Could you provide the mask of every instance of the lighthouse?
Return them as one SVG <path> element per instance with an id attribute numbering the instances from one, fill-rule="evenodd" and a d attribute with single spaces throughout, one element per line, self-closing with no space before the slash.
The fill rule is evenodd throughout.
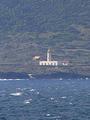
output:
<path id="1" fill-rule="evenodd" d="M 51 53 L 50 49 L 48 49 L 47 54 L 47 61 L 51 61 Z"/>
<path id="2" fill-rule="evenodd" d="M 47 60 L 39 61 L 39 65 L 42 66 L 58 66 L 58 61 L 52 60 L 51 50 L 49 48 L 47 51 Z"/>

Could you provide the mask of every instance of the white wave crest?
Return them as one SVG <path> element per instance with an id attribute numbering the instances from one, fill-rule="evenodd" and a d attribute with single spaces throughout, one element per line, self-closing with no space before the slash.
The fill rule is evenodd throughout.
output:
<path id="1" fill-rule="evenodd" d="M 33 100 L 31 99 L 27 99 L 29 100 L 25 100 L 24 103 L 25 104 L 31 104 L 29 103 Z"/>
<path id="2" fill-rule="evenodd" d="M 21 96 L 23 94 L 20 92 L 15 92 L 17 93 L 12 93 L 9 95 L 14 96 Z"/>

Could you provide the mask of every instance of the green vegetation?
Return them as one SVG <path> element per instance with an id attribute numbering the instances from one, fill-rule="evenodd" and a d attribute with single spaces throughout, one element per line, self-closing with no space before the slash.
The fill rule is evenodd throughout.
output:
<path id="1" fill-rule="evenodd" d="M 32 62 L 32 57 L 35 55 L 41 55 L 43 59 L 44 57 L 45 59 L 45 53 L 49 47 L 52 48 L 53 53 L 53 57 L 57 59 L 58 60 L 68 59 L 70 62 L 73 66 L 73 68 L 69 68 L 69 70 L 73 69 L 75 71 L 81 72 L 81 71 L 86 74 L 90 74 L 90 12 L 89 14 L 90 8 L 90 2 L 89 0 L 83 1 L 85 0 L 69 0 L 69 2 L 66 0 L 34 0 L 1 0 L 0 5 L 0 71 L 24 71 L 28 72 L 35 71 L 34 67 L 32 66 L 37 64 Z M 65 69 L 66 71 L 66 68 L 62 68 Z"/>

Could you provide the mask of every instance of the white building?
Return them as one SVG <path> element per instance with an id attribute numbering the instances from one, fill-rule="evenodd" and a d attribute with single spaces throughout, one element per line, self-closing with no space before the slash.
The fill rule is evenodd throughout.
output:
<path id="1" fill-rule="evenodd" d="M 47 60 L 45 61 L 46 60 L 42 61 L 39 61 L 39 65 L 42 66 L 58 66 L 58 61 L 53 61 L 51 56 L 51 52 L 50 49 L 48 49 L 47 54 Z"/>

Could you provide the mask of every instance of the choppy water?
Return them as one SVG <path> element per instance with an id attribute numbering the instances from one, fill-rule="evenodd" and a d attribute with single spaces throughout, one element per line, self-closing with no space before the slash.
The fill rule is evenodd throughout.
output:
<path id="1" fill-rule="evenodd" d="M 13 81 L 1 81 L 0 84 L 0 120 L 90 120 L 90 81 L 89 79 L 87 80 L 33 80 Z"/>

